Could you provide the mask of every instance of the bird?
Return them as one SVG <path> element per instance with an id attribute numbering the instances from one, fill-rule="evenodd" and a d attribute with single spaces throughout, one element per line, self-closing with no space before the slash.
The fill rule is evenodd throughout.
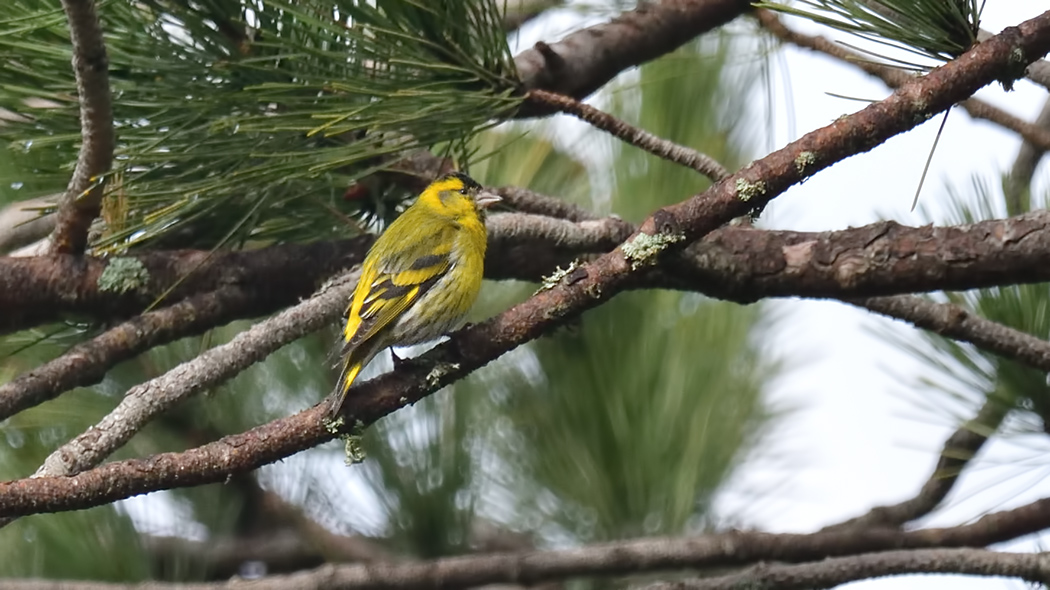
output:
<path id="1" fill-rule="evenodd" d="M 387 347 L 412 345 L 434 340 L 462 326 L 480 291 L 487 240 L 483 211 L 502 198 L 484 190 L 480 184 L 462 172 L 451 172 L 438 178 L 428 185 L 419 196 L 377 239 L 368 252 L 362 265 L 360 279 L 349 302 L 342 349 L 343 366 L 328 414 L 330 421 L 337 418 L 353 383 L 362 369 L 381 351 Z"/>

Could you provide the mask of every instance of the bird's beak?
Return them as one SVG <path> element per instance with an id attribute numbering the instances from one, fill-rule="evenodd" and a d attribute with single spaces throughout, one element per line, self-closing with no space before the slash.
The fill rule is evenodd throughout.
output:
<path id="1" fill-rule="evenodd" d="M 495 203 L 502 201 L 502 197 L 490 192 L 485 191 L 478 194 L 475 199 L 478 209 L 485 209 Z"/>

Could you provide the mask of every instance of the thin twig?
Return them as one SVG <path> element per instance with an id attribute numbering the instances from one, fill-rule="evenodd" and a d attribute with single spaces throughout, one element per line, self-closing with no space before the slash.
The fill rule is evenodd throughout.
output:
<path id="1" fill-rule="evenodd" d="M 759 24 L 781 41 L 821 53 L 848 63 L 881 80 L 892 88 L 899 88 L 915 78 L 911 75 L 898 69 L 874 63 L 868 58 L 823 37 L 807 35 L 788 29 L 772 11 L 760 9 L 755 11 Z M 1017 133 L 1027 141 L 1046 150 L 1050 150 L 1050 131 L 1032 124 L 978 99 L 968 98 L 958 102 L 973 118 L 988 120 Z"/>
<path id="2" fill-rule="evenodd" d="M 61 0 L 69 23 L 73 55 L 72 64 L 75 74 L 80 107 L 81 143 L 76 167 L 60 203 L 51 245 L 52 253 L 82 253 L 87 246 L 89 226 L 100 213 L 105 175 L 112 165 L 115 142 L 111 96 L 108 74 L 108 59 L 94 0 Z"/>
<path id="3" fill-rule="evenodd" d="M 1014 578 L 1041 585 L 1050 580 L 1050 553 L 1006 553 L 977 549 L 959 549 L 933 549 L 902 551 L 892 551 L 826 559 L 821 561 L 796 565 L 760 564 L 739 573 L 721 577 L 657 583 L 647 586 L 643 590 L 738 590 L 742 588 L 774 588 L 778 590 L 821 590 L 860 580 L 911 574 L 956 574 L 973 576 Z"/>
<path id="4" fill-rule="evenodd" d="M 572 115 L 634 146 L 666 160 L 692 169 L 707 177 L 714 183 L 729 176 L 729 172 L 713 158 L 693 149 L 662 138 L 625 122 L 611 115 L 568 96 L 558 94 L 543 90 L 531 90 L 528 94 L 529 100 L 557 111 Z"/>
<path id="5" fill-rule="evenodd" d="M 1031 210 L 1031 203 L 1032 181 L 1036 169 L 1046 150 L 1024 139 L 1015 159 L 1010 172 L 1004 183 L 1004 194 L 1008 215 L 1016 215 Z M 1050 132 L 1050 99 L 1047 99 L 1033 124 Z"/>
<path id="6" fill-rule="evenodd" d="M 982 349 L 1050 373 L 1050 343 L 1036 337 L 979 316 L 955 304 L 938 303 L 913 295 L 904 295 L 894 297 L 878 297 L 847 301 L 875 312 L 897 318 L 902 318 L 918 327 L 951 339 L 970 343 Z"/>
<path id="7" fill-rule="evenodd" d="M 599 216 L 583 208 L 553 196 L 544 195 L 528 189 L 514 186 L 504 186 L 492 190 L 502 198 L 505 205 L 518 212 L 569 220 L 575 222 L 598 219 Z"/>

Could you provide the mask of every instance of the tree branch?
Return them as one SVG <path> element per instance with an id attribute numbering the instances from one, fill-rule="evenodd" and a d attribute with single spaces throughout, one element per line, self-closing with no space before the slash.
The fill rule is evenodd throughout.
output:
<path id="1" fill-rule="evenodd" d="M 192 295 L 220 290 L 225 287 L 240 287 L 260 300 L 256 304 L 276 310 L 314 292 L 321 281 L 340 270 L 349 268 L 361 261 L 374 236 L 362 236 L 346 240 L 305 244 L 289 244 L 248 251 L 228 251 L 216 253 L 196 250 L 155 251 L 105 258 L 61 254 L 26 258 L 0 257 L 0 309 L 6 310 L 0 317 L 0 334 L 58 320 L 71 312 L 110 320 L 130 317 L 154 305 L 162 295 L 164 303 L 173 303 Z"/>
<path id="2" fill-rule="evenodd" d="M 891 551 L 828 559 L 819 562 L 796 565 L 760 564 L 740 573 L 722 577 L 658 583 L 647 586 L 644 590 L 738 590 L 742 588 L 774 588 L 778 590 L 815 590 L 835 587 L 850 582 L 875 578 L 911 574 L 959 574 L 972 576 L 1017 578 L 1037 584 L 1045 584 L 1050 578 L 1050 555 L 1043 553 L 1005 553 L 976 549 L 929 549 L 906 551 Z"/>
<path id="3" fill-rule="evenodd" d="M 577 117 L 583 121 L 616 137 L 627 143 L 661 158 L 694 170 L 716 182 L 729 176 L 729 172 L 713 158 L 690 148 L 680 145 L 636 127 L 598 109 L 567 96 L 541 90 L 531 90 L 528 94 L 528 99 L 545 107 Z"/>
<path id="4" fill-rule="evenodd" d="M 62 355 L 5 383 L 0 384 L 0 421 L 23 410 L 54 398 L 63 392 L 79 387 L 92 385 L 101 381 L 108 370 L 120 362 L 129 359 L 154 347 L 189 335 L 198 334 L 238 318 L 260 315 L 271 311 L 268 306 L 260 306 L 261 301 L 240 287 L 224 287 L 217 291 L 195 295 L 169 307 L 145 313 L 107 330 L 99 335 L 76 345 Z"/>
<path id="5" fill-rule="evenodd" d="M 68 19 L 72 49 L 72 66 L 76 77 L 80 111 L 82 141 L 75 170 L 60 203 L 51 248 L 52 253 L 82 253 L 87 245 L 89 227 L 100 212 L 105 173 L 109 171 L 112 162 L 115 143 L 111 97 L 108 75 L 108 59 L 101 29 L 93 0 L 62 0 L 62 5 Z"/>
<path id="6" fill-rule="evenodd" d="M 568 578 L 603 576 L 748 565 L 763 561 L 800 562 L 824 560 L 800 565 L 762 565 L 744 573 L 687 583 L 716 585 L 695 587 L 707 590 L 751 587 L 804 588 L 803 578 L 820 587 L 838 573 L 846 581 L 885 575 L 926 571 L 1010 576 L 1043 580 L 1050 571 L 1050 560 L 1043 554 L 1013 554 L 965 549 L 925 549 L 939 546 L 932 539 L 948 540 L 945 546 L 973 547 L 986 545 L 986 537 L 967 542 L 962 540 L 985 521 L 1006 513 L 988 515 L 973 525 L 922 531 L 863 530 L 850 533 L 777 534 L 734 532 L 686 538 L 654 538 L 593 545 L 571 549 L 463 556 L 416 562 L 334 566 L 330 565 L 297 574 L 270 576 L 250 582 L 253 590 L 316 588 L 407 590 L 417 588 L 454 589 L 502 583 L 529 585 Z M 174 590 L 175 584 L 156 583 L 119 585 L 85 582 L 69 588 L 59 581 L 25 580 L 9 587 L 15 590 Z M 177 585 L 182 590 L 215 590 L 245 586 L 245 581 L 235 581 Z M 791 586 L 768 585 L 781 577 L 800 579 Z M 913 548 L 918 550 L 870 554 L 881 549 Z M 750 580 L 767 583 L 741 584 Z"/>
<path id="7" fill-rule="evenodd" d="M 662 0 L 640 3 L 634 10 L 622 13 L 611 21 L 574 32 L 557 42 L 548 44 L 541 42 L 517 55 L 514 60 L 524 90 L 542 89 L 581 99 L 591 94 L 623 71 L 666 54 L 701 34 L 727 23 L 750 9 L 750 0 Z M 551 112 L 523 106 L 518 117 L 541 116 Z"/>
<path id="8" fill-rule="evenodd" d="M 868 57 L 852 51 L 823 37 L 807 35 L 793 31 L 784 25 L 774 12 L 766 10 L 757 10 L 755 13 L 761 26 L 782 42 L 789 43 L 844 61 L 883 81 L 890 88 L 900 88 L 915 78 L 910 74 L 902 70 L 874 63 Z M 1050 150 L 1050 130 L 1032 124 L 978 99 L 968 98 L 958 102 L 974 119 L 984 119 L 1016 132 L 1028 142 L 1044 150 Z"/>
<path id="9" fill-rule="evenodd" d="M 211 349 L 158 377 L 129 389 L 117 407 L 98 423 L 51 454 L 33 477 L 72 475 L 95 466 L 125 443 L 154 417 L 196 393 L 224 382 L 284 346 L 333 322 L 343 310 L 356 284 L 356 274 L 348 274 L 326 286 L 314 297 L 240 333 L 229 342 Z"/>

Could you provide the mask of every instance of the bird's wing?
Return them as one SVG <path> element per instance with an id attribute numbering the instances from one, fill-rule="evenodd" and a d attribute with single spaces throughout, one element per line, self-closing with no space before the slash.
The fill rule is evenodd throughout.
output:
<path id="1" fill-rule="evenodd" d="M 363 269 L 360 281 L 349 306 L 345 337 L 344 352 L 348 352 L 375 335 L 393 322 L 426 293 L 451 267 L 451 251 L 452 241 L 438 232 L 419 242 L 409 253 L 399 252 L 379 260 Z M 427 252 L 420 256 L 418 252 Z"/>

